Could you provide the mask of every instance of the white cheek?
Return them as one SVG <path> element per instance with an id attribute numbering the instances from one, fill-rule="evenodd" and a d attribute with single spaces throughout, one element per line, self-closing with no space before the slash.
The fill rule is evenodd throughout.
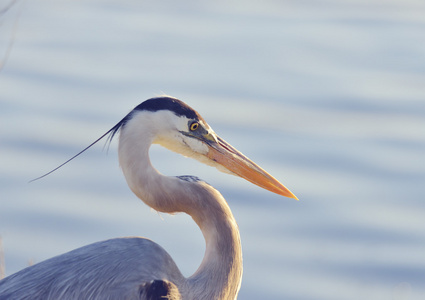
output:
<path id="1" fill-rule="evenodd" d="M 181 146 L 174 146 L 174 148 L 180 148 L 179 154 L 180 153 L 186 156 L 193 156 L 190 154 L 199 154 L 203 155 L 207 154 L 208 150 L 208 146 L 203 143 L 195 138 L 185 136 L 180 133 L 175 132 L 174 134 L 173 140 L 177 142 Z M 188 127 L 189 119 L 185 117 L 181 117 L 177 118 L 173 118 L 175 127 L 177 131 L 187 131 Z"/>
<path id="2" fill-rule="evenodd" d="M 194 152 L 205 155 L 208 153 L 208 146 L 204 143 L 194 138 L 187 137 L 183 137 L 183 139 L 184 143 L 188 145 L 192 150 Z"/>

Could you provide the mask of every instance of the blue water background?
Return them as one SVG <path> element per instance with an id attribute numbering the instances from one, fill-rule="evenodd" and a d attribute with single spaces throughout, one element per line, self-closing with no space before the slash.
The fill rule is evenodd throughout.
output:
<path id="1" fill-rule="evenodd" d="M 200 232 L 190 217 L 182 214 L 170 216 L 153 212 L 130 192 L 118 166 L 116 141 L 105 151 L 100 143 L 49 177 L 29 184 L 30 180 L 52 169 L 85 147 L 115 124 L 133 107 L 145 99 L 165 93 L 180 98 L 199 111 L 218 134 L 266 169 L 294 192 L 301 201 L 280 197 L 239 179 L 157 147 L 151 149 L 153 164 L 166 175 L 197 175 L 219 189 L 228 201 L 240 227 L 244 258 L 244 274 L 239 299 L 349 300 L 425 299 L 425 2 L 412 0 L 222 1 L 115 1 L 110 0 L 64 1 L 20 1 L 0 17 L 0 56 L 3 67 L 0 74 L 0 233 L 3 242 L 7 276 L 27 266 L 86 244 L 114 237 L 138 235 L 155 240 L 171 254 L 184 274 L 188 276 L 196 270 L 203 257 L 204 242 Z"/>

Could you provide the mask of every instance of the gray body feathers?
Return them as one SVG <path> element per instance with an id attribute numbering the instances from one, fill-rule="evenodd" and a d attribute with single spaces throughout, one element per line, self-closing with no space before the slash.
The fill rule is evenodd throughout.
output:
<path id="1" fill-rule="evenodd" d="M 116 299 L 130 300 L 141 299 L 148 299 L 143 289 L 154 279 L 170 281 L 175 285 L 184 284 L 185 280 L 172 259 L 164 249 L 157 244 L 147 239 L 136 237 L 132 238 L 120 238 L 94 243 L 58 256 L 22 270 L 0 281 L 0 300 L 12 299 L 16 300 L 57 299 L 97 299 L 101 300 Z M 168 299 L 179 299 L 179 293 L 175 288 L 173 292 L 177 297 Z M 102 280 L 96 280 L 102 276 Z"/>

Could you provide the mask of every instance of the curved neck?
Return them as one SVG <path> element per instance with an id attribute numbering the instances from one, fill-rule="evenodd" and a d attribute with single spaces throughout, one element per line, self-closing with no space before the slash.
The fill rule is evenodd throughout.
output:
<path id="1" fill-rule="evenodd" d="M 199 200 L 205 202 L 196 209 L 197 214 L 190 214 L 200 228 L 204 236 L 206 243 L 206 248 L 203 260 L 197 271 L 190 277 L 188 281 L 190 289 L 193 293 L 193 299 L 220 299 L 235 299 L 240 287 L 242 275 L 242 252 L 239 231 L 235 220 L 226 202 L 219 192 L 215 190 L 216 197 L 205 197 Z"/>
<path id="2" fill-rule="evenodd" d="M 206 243 L 205 255 L 199 268 L 187 281 L 185 286 L 179 288 L 186 299 L 235 299 L 239 290 L 242 276 L 242 252 L 238 227 L 229 207 L 219 192 L 203 181 L 191 182 L 185 181 L 175 177 L 168 177 L 161 174 L 150 163 L 148 152 L 153 138 L 140 136 L 140 132 L 136 139 L 131 137 L 131 133 L 125 132 L 125 136 L 121 133 L 119 145 L 119 161 L 128 184 L 132 191 L 149 206 L 158 211 L 170 213 L 179 212 L 184 212 L 190 215 L 201 229 Z"/>

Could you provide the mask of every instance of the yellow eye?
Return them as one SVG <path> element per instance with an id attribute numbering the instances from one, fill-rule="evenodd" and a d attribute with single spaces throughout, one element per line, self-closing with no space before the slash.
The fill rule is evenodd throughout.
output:
<path id="1" fill-rule="evenodd" d="M 193 122 L 190 126 L 190 130 L 193 131 L 197 130 L 199 127 L 199 123 L 195 122 Z"/>

